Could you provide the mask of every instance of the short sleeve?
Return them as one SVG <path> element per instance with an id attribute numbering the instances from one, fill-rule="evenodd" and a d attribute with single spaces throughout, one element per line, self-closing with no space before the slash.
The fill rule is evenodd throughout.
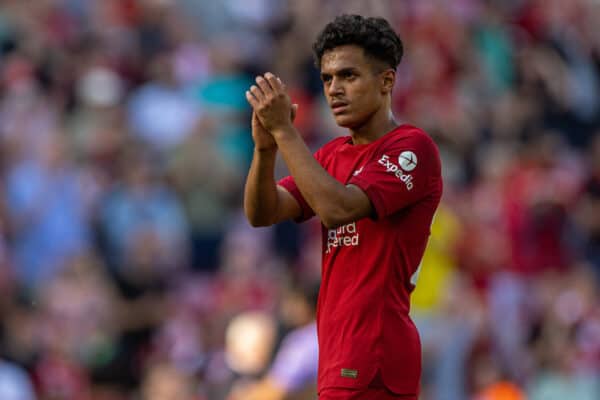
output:
<path id="1" fill-rule="evenodd" d="M 441 192 L 441 168 L 438 150 L 432 140 L 424 133 L 419 133 L 404 138 L 400 138 L 378 149 L 357 171 L 348 183 L 358 186 L 366 193 L 374 207 L 378 218 L 383 218 L 395 213 L 404 208 L 437 191 Z"/>
<path id="2" fill-rule="evenodd" d="M 315 215 L 312 209 L 305 200 L 295 182 L 294 178 L 292 176 L 288 176 L 281 179 L 277 184 L 287 190 L 296 200 L 301 207 L 302 213 L 300 217 L 295 219 L 296 222 L 303 222 L 309 219 Z"/>
<path id="3" fill-rule="evenodd" d="M 287 190 L 296 200 L 300 206 L 302 211 L 302 215 L 299 218 L 295 219 L 295 222 L 303 222 L 313 217 L 315 214 L 311 207 L 307 203 L 295 182 L 294 178 L 291 176 L 287 176 L 279 180 L 277 184 Z M 323 156 L 328 146 L 324 146 L 324 147 L 318 150 L 314 153 L 314 157 L 323 167 Z"/>

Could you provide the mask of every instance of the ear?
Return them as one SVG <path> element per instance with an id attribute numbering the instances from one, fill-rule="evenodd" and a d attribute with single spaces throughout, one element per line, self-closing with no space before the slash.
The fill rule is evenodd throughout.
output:
<path id="1" fill-rule="evenodd" d="M 382 94 L 390 94 L 392 91 L 395 84 L 395 80 L 396 72 L 393 68 L 389 68 L 380 73 L 382 74 L 380 76 L 381 82 L 381 86 Z"/>

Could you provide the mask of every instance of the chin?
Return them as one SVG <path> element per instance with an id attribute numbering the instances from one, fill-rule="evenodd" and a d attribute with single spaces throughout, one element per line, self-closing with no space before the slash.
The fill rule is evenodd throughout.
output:
<path id="1" fill-rule="evenodd" d="M 337 125 L 344 128 L 348 128 L 350 129 L 354 127 L 359 126 L 360 124 L 353 116 L 349 115 L 345 115 L 341 114 L 343 115 L 334 115 L 334 118 Z"/>

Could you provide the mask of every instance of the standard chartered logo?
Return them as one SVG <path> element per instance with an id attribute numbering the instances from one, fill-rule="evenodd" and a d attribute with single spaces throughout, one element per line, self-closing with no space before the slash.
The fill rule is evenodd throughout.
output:
<path id="1" fill-rule="evenodd" d="M 359 234 L 357 231 L 356 222 L 353 222 L 333 229 L 329 229 L 327 233 L 327 247 L 325 253 L 328 254 L 334 249 L 338 247 L 345 246 L 347 247 L 352 246 L 359 246 Z"/>

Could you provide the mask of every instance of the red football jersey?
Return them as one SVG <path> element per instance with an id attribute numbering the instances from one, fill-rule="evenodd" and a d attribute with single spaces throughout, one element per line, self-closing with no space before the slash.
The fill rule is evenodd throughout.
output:
<path id="1" fill-rule="evenodd" d="M 431 138 L 424 131 L 409 125 L 402 125 L 372 143 L 354 145 L 350 137 L 335 138 L 315 153 L 315 158 L 338 181 L 360 187 L 368 195 L 376 214 L 371 218 L 365 218 L 328 231 L 323 225 L 322 280 L 317 309 L 319 348 L 318 391 L 330 387 L 363 388 L 367 386 L 379 370 L 384 383 L 390 390 L 402 394 L 418 394 L 421 371 L 421 348 L 417 330 L 409 316 L 409 299 L 417 278 L 419 266 L 429 236 L 431 222 L 442 193 L 441 165 L 438 150 Z M 292 177 L 286 177 L 278 183 L 288 190 L 301 205 L 303 214 L 299 221 L 309 219 L 314 213 L 304 199 Z"/>

